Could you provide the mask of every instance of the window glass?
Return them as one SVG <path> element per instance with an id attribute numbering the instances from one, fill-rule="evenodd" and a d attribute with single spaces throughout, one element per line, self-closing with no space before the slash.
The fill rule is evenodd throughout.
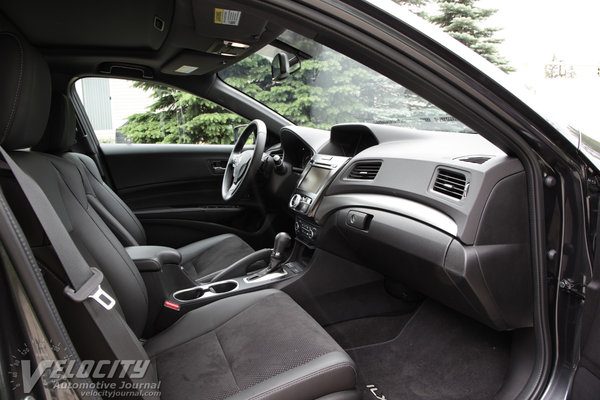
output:
<path id="1" fill-rule="evenodd" d="M 223 81 L 269 107 L 297 125 L 326 129 L 337 123 L 358 122 L 392 125 L 424 130 L 463 132 L 472 132 L 469 128 L 442 110 L 397 83 L 336 51 L 290 31 L 284 31 L 272 45 L 266 46 L 256 53 L 219 72 L 219 76 Z M 284 52 L 296 70 L 283 80 L 273 81 L 271 73 L 271 62 L 277 52 Z"/>
<path id="2" fill-rule="evenodd" d="M 190 144 L 233 144 L 233 128 L 249 121 L 212 102 L 186 92 L 158 84 L 111 78 L 82 78 L 75 83 L 76 90 L 85 108 L 96 135 L 100 143 L 167 143 Z"/>

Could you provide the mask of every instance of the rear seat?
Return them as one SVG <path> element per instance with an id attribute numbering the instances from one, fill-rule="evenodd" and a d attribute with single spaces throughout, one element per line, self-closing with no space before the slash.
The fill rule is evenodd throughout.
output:
<path id="1" fill-rule="evenodd" d="M 155 366 L 163 398 L 240 399 L 357 399 L 354 363 L 332 338 L 303 310 L 287 295 L 277 290 L 263 290 L 224 299 L 188 313 L 167 330 L 144 341 L 144 350 Z M 48 68 L 41 56 L 16 33 L 0 32 L 0 54 L 4 55 L 0 68 L 3 89 L 0 93 L 0 142 L 20 167 L 38 183 L 50 201 L 79 249 L 89 264 L 102 270 L 108 282 L 104 289 L 117 299 L 118 308 L 132 333 L 140 337 L 146 324 L 148 303 L 146 288 L 140 274 L 119 241 L 88 202 L 80 172 L 72 162 L 55 156 L 22 149 L 34 146 L 39 142 L 48 118 L 51 88 Z M 57 306 L 82 359 L 103 359 L 107 354 L 97 331 L 80 303 L 71 302 L 63 293 L 67 279 L 39 224 L 16 182 L 6 170 L 2 172 L 0 183 L 35 253 Z"/>

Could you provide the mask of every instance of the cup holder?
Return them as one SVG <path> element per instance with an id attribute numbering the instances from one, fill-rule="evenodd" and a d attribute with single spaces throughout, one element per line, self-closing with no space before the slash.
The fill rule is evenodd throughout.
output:
<path id="1" fill-rule="evenodd" d="M 190 289 L 184 290 L 174 293 L 174 298 L 180 301 L 184 302 L 193 300 L 201 298 L 204 294 L 206 290 L 200 287 L 196 287 Z"/>
<path id="2" fill-rule="evenodd" d="M 213 292 L 214 293 L 224 293 L 229 292 L 236 289 L 238 285 L 238 283 L 234 281 L 226 281 L 224 282 L 215 284 L 215 285 L 210 286 L 209 290 Z"/>
<path id="3" fill-rule="evenodd" d="M 178 291 L 173 294 L 173 297 L 180 302 L 187 302 L 196 300 L 205 297 L 209 297 L 230 292 L 238 288 L 239 284 L 233 280 L 229 280 L 206 285 L 199 286 Z"/>

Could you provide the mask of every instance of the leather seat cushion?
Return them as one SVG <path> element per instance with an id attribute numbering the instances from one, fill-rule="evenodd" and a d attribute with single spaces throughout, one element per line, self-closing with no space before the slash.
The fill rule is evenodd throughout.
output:
<path id="1" fill-rule="evenodd" d="M 243 399 L 254 398 L 284 399 L 305 398 L 317 398 L 334 392 L 354 389 L 356 375 L 354 363 L 332 338 L 300 307 L 288 296 L 280 291 L 271 289 L 231 297 L 190 312 L 167 330 L 149 340 L 145 346 L 151 358 L 155 360 L 164 398 L 197 398 L 216 400 L 230 397 Z"/>

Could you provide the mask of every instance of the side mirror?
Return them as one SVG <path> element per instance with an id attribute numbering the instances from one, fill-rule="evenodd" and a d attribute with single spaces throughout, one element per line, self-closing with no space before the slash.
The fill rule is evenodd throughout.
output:
<path id="1" fill-rule="evenodd" d="M 236 143 L 239 137 L 239 136 L 248 125 L 249 124 L 242 124 L 244 125 L 239 125 L 234 127 L 233 130 L 234 143 L 235 141 Z"/>
<path id="2" fill-rule="evenodd" d="M 289 75 L 289 61 L 288 57 L 285 53 L 281 53 L 281 52 L 276 54 L 272 61 L 271 66 L 272 77 L 273 81 L 280 81 L 286 79 Z"/>

